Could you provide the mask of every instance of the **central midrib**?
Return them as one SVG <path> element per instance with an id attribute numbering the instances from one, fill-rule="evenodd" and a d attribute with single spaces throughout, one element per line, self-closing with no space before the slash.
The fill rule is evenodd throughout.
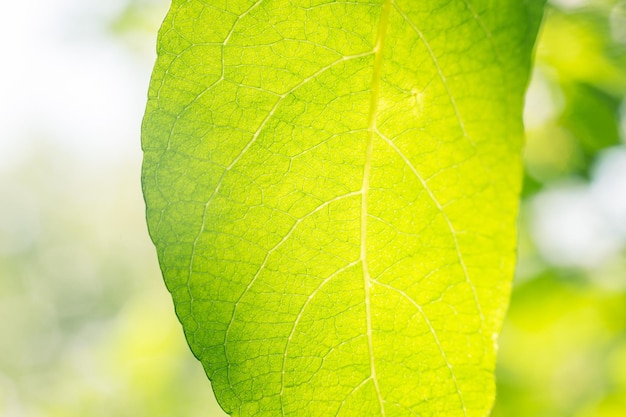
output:
<path id="1" fill-rule="evenodd" d="M 388 26 L 392 0 L 384 0 L 381 11 L 374 50 L 374 57 L 368 127 L 369 133 L 365 159 L 361 192 L 362 199 L 361 208 L 360 257 L 362 264 L 364 283 L 366 317 L 367 335 L 371 378 L 375 388 L 382 416 L 386 417 L 384 402 L 382 397 L 376 372 L 372 330 L 371 298 L 370 289 L 372 284 L 367 261 L 367 225 L 369 184 L 374 140 L 377 128 L 377 116 L 380 94 L 380 89 L 382 69 L 383 48 Z"/>

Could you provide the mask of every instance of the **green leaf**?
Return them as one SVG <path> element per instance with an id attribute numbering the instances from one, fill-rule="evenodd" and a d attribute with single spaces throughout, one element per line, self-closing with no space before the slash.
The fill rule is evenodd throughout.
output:
<path id="1" fill-rule="evenodd" d="M 496 342 L 507 304 L 515 259 L 515 222 L 521 181 L 522 107 L 532 47 L 542 8 L 541 0 L 401 0 L 339 1 L 317 0 L 176 0 L 162 26 L 143 128 L 143 183 L 149 229 L 157 250 L 163 274 L 191 349 L 203 364 L 221 407 L 234 416 L 486 416 L 493 403 Z"/>

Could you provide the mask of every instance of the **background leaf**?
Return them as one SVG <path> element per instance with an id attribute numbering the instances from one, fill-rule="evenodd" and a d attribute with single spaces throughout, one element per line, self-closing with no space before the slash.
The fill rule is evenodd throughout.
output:
<path id="1" fill-rule="evenodd" d="M 529 71 L 531 50 L 542 7 L 541 2 L 504 1 L 493 7 L 489 1 L 441 1 L 329 2 L 246 1 L 209 4 L 200 1 L 174 2 L 159 35 L 159 57 L 154 71 L 144 123 L 144 187 L 150 231 L 158 251 L 162 270 L 193 353 L 202 361 L 223 409 L 235 415 L 421 415 L 486 416 L 494 399 L 495 342 L 506 307 L 514 265 L 515 223 L 521 178 L 522 99 Z"/>

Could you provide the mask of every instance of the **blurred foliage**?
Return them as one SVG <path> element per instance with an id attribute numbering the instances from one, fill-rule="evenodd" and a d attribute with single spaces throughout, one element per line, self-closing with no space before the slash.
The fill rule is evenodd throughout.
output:
<path id="1" fill-rule="evenodd" d="M 526 161 L 530 178 L 536 182 L 543 184 L 570 176 L 580 176 L 588 178 L 590 169 L 598 153 L 607 148 L 620 144 L 620 108 L 626 89 L 626 36 L 618 35 L 626 29 L 626 2 L 605 0 L 588 1 L 572 0 L 562 0 L 558 3 L 580 5 L 569 8 L 552 6 L 548 10 L 537 46 L 536 67 L 531 93 L 537 94 L 536 101 L 529 100 L 529 115 Z"/>
<path id="2" fill-rule="evenodd" d="M 110 20 L 108 26 L 110 33 L 136 52 L 151 57 L 148 59 L 154 59 L 155 42 L 156 34 L 169 6 L 169 1 L 165 0 L 124 0 L 123 4 L 115 18 Z"/>
<path id="3" fill-rule="evenodd" d="M 118 167 L 103 174 L 102 167 L 88 166 L 62 152 L 49 143 L 36 141 L 29 157 L 11 171 L 0 174 L 0 276 L 0 335 L 0 416 L 206 416 L 217 409 L 210 393 L 210 384 L 185 344 L 180 327 L 173 315 L 172 303 L 161 282 L 154 250 L 147 238 L 138 179 L 138 167 Z"/>
<path id="4" fill-rule="evenodd" d="M 500 342 L 497 402 L 493 417 L 620 417 L 626 415 L 626 148 L 624 144 L 626 77 L 626 0 L 555 0 L 548 11 L 537 51 L 537 64 L 527 103 L 526 180 L 520 222 L 520 262 L 509 313 Z M 45 136 L 30 139 L 30 151 L 22 161 L 0 171 L 0 361 L 0 415 L 5 417 L 138 416 L 222 416 L 199 363 L 192 357 L 173 313 L 171 300 L 161 280 L 153 247 L 147 237 L 139 185 L 139 161 L 112 166 L 90 165 L 58 148 Z M 153 60 L 154 36 L 168 2 L 164 0 L 120 0 L 114 15 L 106 23 L 110 37 L 145 61 Z"/>
<path id="5" fill-rule="evenodd" d="M 537 48 L 536 68 L 527 103 L 526 119 L 528 134 L 525 158 L 527 170 L 520 224 L 520 261 L 509 312 L 500 341 L 500 351 L 497 375 L 498 395 L 493 417 L 596 417 L 616 417 L 626 415 L 626 259 L 624 247 L 626 236 L 618 233 L 619 246 L 588 263 L 549 257 L 542 251 L 541 244 L 546 238 L 537 227 L 543 212 L 536 209 L 539 201 L 557 193 L 583 195 L 595 208 L 594 193 L 598 179 L 596 173 L 608 155 L 624 151 L 624 97 L 626 90 L 626 1 L 586 1 L 563 0 L 553 2 L 547 14 Z M 612 200 L 622 199 L 626 192 L 623 179 L 613 181 Z M 556 216 L 566 217 L 576 207 L 555 206 Z M 606 221 L 607 226 L 618 230 L 624 226 L 625 212 L 616 224 Z M 576 240 L 575 230 L 560 230 L 555 231 L 571 239 Z M 600 239 L 586 239 L 582 242 L 590 247 L 603 245 Z M 588 226 L 588 217 L 579 217 L 577 227 Z"/>

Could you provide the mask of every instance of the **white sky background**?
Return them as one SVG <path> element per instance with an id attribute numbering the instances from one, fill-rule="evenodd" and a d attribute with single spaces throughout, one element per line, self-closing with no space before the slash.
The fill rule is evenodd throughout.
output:
<path id="1" fill-rule="evenodd" d="M 140 158 L 140 123 L 145 104 L 148 83 L 154 56 L 142 58 L 125 46 L 120 38 L 116 39 L 107 33 L 106 24 L 119 14 L 127 1 L 123 0 L 32 0 L 27 2 L 17 1 L 5 2 L 2 7 L 3 21 L 0 30 L 1 61 L 0 73 L 0 171 L 5 171 L 18 164 L 38 138 L 53 140 L 65 152 L 72 153 L 88 164 L 117 162 L 131 158 Z M 168 1 L 156 0 L 151 3 L 162 3 L 164 16 Z"/>
<path id="2" fill-rule="evenodd" d="M 534 197 L 532 203 L 532 224 L 531 231 L 542 255 L 554 265 L 580 267 L 592 270 L 600 268 L 613 259 L 618 259 L 626 241 L 626 147 L 618 146 L 603 153 L 593 172 L 593 180 L 590 185 L 571 182 L 554 186 Z M 616 276 L 608 286 L 626 288 L 626 276 Z"/>

